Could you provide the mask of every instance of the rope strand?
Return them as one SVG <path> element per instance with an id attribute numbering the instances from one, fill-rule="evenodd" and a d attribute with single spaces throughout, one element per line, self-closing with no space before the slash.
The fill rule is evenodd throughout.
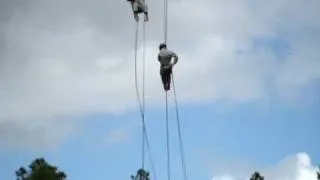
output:
<path id="1" fill-rule="evenodd" d="M 173 86 L 174 96 L 176 111 L 176 117 L 178 129 L 179 144 L 180 148 L 180 153 L 182 165 L 182 169 L 184 178 L 184 180 L 188 180 L 187 175 L 187 171 L 185 159 L 184 152 L 182 136 L 180 121 L 179 113 L 178 102 L 177 100 L 175 86 L 173 73 L 172 76 L 172 80 Z"/>
<path id="2" fill-rule="evenodd" d="M 142 106 L 144 114 L 143 113 L 144 118 L 143 119 L 145 118 L 145 35 L 146 37 L 145 32 L 146 34 L 145 29 L 145 23 L 143 23 L 143 85 L 142 94 L 143 104 Z M 146 133 L 146 131 L 145 122 L 143 122 L 144 127 L 143 128 L 143 135 L 147 134 Z M 142 143 L 143 141 L 143 151 L 145 151 L 144 146 L 145 148 L 145 142 L 143 139 Z M 142 168 L 144 168 L 145 159 L 143 159 L 143 164 Z"/>
<path id="3" fill-rule="evenodd" d="M 167 0 L 164 0 L 164 43 L 167 44 L 168 27 L 168 19 L 167 21 L 168 17 L 168 4 Z"/>
<path id="4" fill-rule="evenodd" d="M 168 99 L 167 101 L 168 97 L 167 99 L 168 95 L 166 91 L 166 128 L 167 144 L 167 172 L 168 180 L 170 180 L 170 151 L 169 136 L 169 129 L 168 114 Z"/>
<path id="5" fill-rule="evenodd" d="M 168 95 L 166 91 L 166 126 L 167 144 L 167 176 L 168 180 L 170 180 L 171 175 L 170 170 L 170 151 L 169 134 L 169 128 L 168 111 Z M 167 0 L 164 0 L 164 43 L 167 44 L 168 25 L 167 16 L 168 18 L 168 4 Z"/>
<path id="6" fill-rule="evenodd" d="M 142 121 L 142 154 L 142 168 L 144 168 L 145 155 L 144 138 L 145 134 L 144 119 L 144 109 L 143 109 L 140 97 L 138 85 L 137 64 L 137 58 L 138 44 L 139 24 L 137 21 L 136 25 L 135 42 L 135 83 L 136 93 L 138 100 L 140 109 L 140 113 Z"/>
<path id="7" fill-rule="evenodd" d="M 182 164 L 182 168 L 184 179 L 185 180 L 187 180 L 187 172 L 185 159 L 184 155 L 184 151 L 182 137 L 180 121 L 178 104 L 177 100 L 175 87 L 174 82 L 173 73 L 172 75 L 172 80 L 173 86 L 174 96 L 176 111 L 176 117 L 178 129 L 178 133 L 180 150 L 181 160 Z M 166 115 L 167 135 L 167 160 L 168 176 L 168 180 L 170 180 L 170 160 L 169 141 L 169 134 L 168 115 L 168 108 L 167 91 L 166 94 Z M 167 44 L 168 32 L 168 0 L 164 0 L 164 43 Z"/>
<path id="8" fill-rule="evenodd" d="M 138 21 L 136 26 L 135 43 L 135 85 L 137 97 L 139 103 L 141 119 L 142 119 L 142 167 L 144 170 L 145 162 L 145 148 L 146 146 L 149 156 L 149 158 L 151 162 L 152 170 L 154 175 L 154 179 L 156 179 L 156 172 L 153 159 L 151 152 L 151 149 L 148 136 L 147 129 L 145 123 L 145 52 L 146 54 L 145 49 L 146 29 L 145 24 L 144 22 L 143 31 L 143 83 L 142 98 L 142 102 L 141 102 L 138 85 L 137 65 L 137 61 L 138 41 L 139 23 Z"/>
<path id="9" fill-rule="evenodd" d="M 146 24 L 144 21 L 143 26 L 143 106 L 144 118 L 145 116 L 145 80 L 145 72 L 146 62 L 145 57 L 146 59 L 146 53 L 145 49 L 146 45 Z M 154 163 L 153 158 L 151 153 L 151 149 L 148 137 L 147 129 L 144 121 L 144 125 L 143 129 L 145 137 L 145 144 L 147 148 L 151 165 L 152 170 L 154 175 L 154 178 L 152 179 L 156 180 L 156 172 Z"/>
<path id="10" fill-rule="evenodd" d="M 154 175 L 154 178 L 152 179 L 156 180 L 157 178 L 155 167 L 153 159 L 151 152 L 151 150 L 149 140 L 147 135 L 148 133 L 147 134 L 147 130 L 145 127 L 145 132 L 146 136 L 145 134 L 146 145 L 148 152 L 151 165 L 152 170 Z"/>

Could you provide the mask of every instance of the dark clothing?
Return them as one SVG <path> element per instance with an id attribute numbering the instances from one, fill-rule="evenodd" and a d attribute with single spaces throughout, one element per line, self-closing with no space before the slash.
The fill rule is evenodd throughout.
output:
<path id="1" fill-rule="evenodd" d="M 127 1 L 131 2 L 132 8 L 134 15 L 135 20 L 138 21 L 139 19 L 138 14 L 143 13 L 145 14 L 144 21 L 148 21 L 149 17 L 148 19 L 148 7 L 145 2 L 144 0 L 129 0 Z"/>
<path id="2" fill-rule="evenodd" d="M 167 91 L 170 90 L 171 78 L 172 71 L 172 67 L 168 68 L 162 68 L 160 69 L 160 73 L 164 89 Z"/>
<path id="3" fill-rule="evenodd" d="M 171 78 L 172 70 L 172 66 L 177 63 L 178 59 L 178 56 L 173 52 L 164 48 L 162 49 L 161 49 L 158 55 L 158 60 L 160 63 L 160 72 L 162 81 L 165 91 L 166 91 L 170 90 Z M 173 64 L 171 61 L 173 57 L 174 61 Z"/>

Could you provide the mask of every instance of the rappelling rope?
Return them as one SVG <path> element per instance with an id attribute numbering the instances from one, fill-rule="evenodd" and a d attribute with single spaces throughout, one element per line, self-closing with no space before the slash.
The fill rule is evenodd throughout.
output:
<path id="1" fill-rule="evenodd" d="M 173 72 L 172 75 L 172 82 L 174 94 L 174 98 L 176 110 L 176 116 L 178 131 L 179 144 L 180 148 L 180 153 L 182 165 L 182 168 L 184 180 L 188 180 L 187 175 L 187 171 L 185 159 L 184 152 L 182 136 L 180 121 L 179 112 L 178 102 L 177 100 L 175 86 Z"/>
<path id="2" fill-rule="evenodd" d="M 142 168 L 144 168 L 145 154 L 145 146 L 144 142 L 145 136 L 145 127 L 144 114 L 144 110 L 143 106 L 141 102 L 139 91 L 138 85 L 137 64 L 137 60 L 138 42 L 139 24 L 139 22 L 137 22 L 136 25 L 135 42 L 135 83 L 136 93 L 138 100 L 140 109 L 140 113 L 142 121 L 142 155 Z"/>
<path id="3" fill-rule="evenodd" d="M 164 41 L 165 45 L 167 43 L 168 27 L 168 19 L 167 21 L 168 17 L 168 4 L 167 0 L 164 0 Z"/>
<path id="4" fill-rule="evenodd" d="M 166 129 L 167 145 L 167 174 L 168 180 L 170 180 L 170 150 L 169 135 L 169 124 L 168 120 L 169 122 L 168 115 L 168 94 L 166 91 Z"/>
<path id="5" fill-rule="evenodd" d="M 170 145 L 169 138 L 169 127 L 168 110 L 168 94 L 166 90 L 166 132 L 167 150 L 167 176 L 168 180 L 172 179 L 171 178 L 170 167 Z M 167 44 L 168 20 L 167 21 L 168 13 L 168 4 L 167 0 L 164 0 L 164 43 Z"/>
<path id="6" fill-rule="evenodd" d="M 145 116 L 145 74 L 146 60 L 145 62 L 146 54 L 146 24 L 144 21 L 143 26 L 143 106 L 144 118 Z M 151 165 L 151 166 L 153 173 L 153 179 L 156 180 L 156 172 L 154 162 L 152 157 L 150 145 L 148 136 L 147 131 L 146 124 L 145 126 L 145 121 L 143 121 L 143 125 L 145 141 L 145 144 L 147 148 Z"/>
<path id="7" fill-rule="evenodd" d="M 142 95 L 143 93 L 142 97 L 143 101 L 142 103 L 143 103 L 142 107 L 143 111 L 143 123 L 142 134 L 142 138 L 146 136 L 146 128 L 144 119 L 145 117 L 145 22 L 143 25 L 143 82 Z M 142 139 L 142 150 L 144 154 L 145 148 L 145 141 Z M 143 159 L 142 162 L 143 163 L 142 168 L 144 168 L 145 159 Z"/>
<path id="8" fill-rule="evenodd" d="M 135 43 L 135 84 L 136 92 L 139 104 L 141 117 L 142 121 L 142 169 L 144 169 L 145 163 L 145 148 L 146 146 L 149 153 L 149 157 L 151 162 L 152 170 L 154 175 L 154 179 L 156 179 L 156 173 L 154 163 L 152 156 L 151 151 L 147 130 L 145 123 L 145 37 L 146 31 L 145 24 L 144 22 L 143 31 L 143 85 L 142 98 L 142 102 L 141 102 L 139 90 L 138 86 L 137 67 L 137 60 L 138 42 L 139 26 L 139 22 L 136 23 Z"/>
<path id="9" fill-rule="evenodd" d="M 173 73 L 172 74 L 172 83 L 173 87 L 175 104 L 176 110 L 176 118 L 178 129 L 178 136 L 179 140 L 180 152 L 182 167 L 183 174 L 184 180 L 188 180 L 187 173 L 186 163 L 185 160 L 183 144 L 181 128 L 180 121 L 178 104 L 175 87 Z M 166 90 L 166 121 L 167 141 L 167 172 L 168 180 L 170 180 L 170 157 L 169 135 L 169 131 L 168 108 L 168 95 Z M 164 43 L 167 44 L 168 30 L 168 0 L 164 0 Z"/>

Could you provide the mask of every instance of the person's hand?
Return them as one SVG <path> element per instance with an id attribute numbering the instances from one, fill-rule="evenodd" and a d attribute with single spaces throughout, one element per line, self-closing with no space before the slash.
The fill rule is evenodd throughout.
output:
<path id="1" fill-rule="evenodd" d="M 174 64 L 172 58 L 169 63 L 169 66 L 173 66 Z"/>

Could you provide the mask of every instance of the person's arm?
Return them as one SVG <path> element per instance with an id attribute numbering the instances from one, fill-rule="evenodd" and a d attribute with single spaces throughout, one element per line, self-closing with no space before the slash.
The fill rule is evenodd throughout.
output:
<path id="1" fill-rule="evenodd" d="M 178 56 L 176 55 L 177 54 L 172 51 L 170 51 L 170 54 L 172 58 L 174 58 L 173 66 L 174 65 L 178 62 Z"/>

